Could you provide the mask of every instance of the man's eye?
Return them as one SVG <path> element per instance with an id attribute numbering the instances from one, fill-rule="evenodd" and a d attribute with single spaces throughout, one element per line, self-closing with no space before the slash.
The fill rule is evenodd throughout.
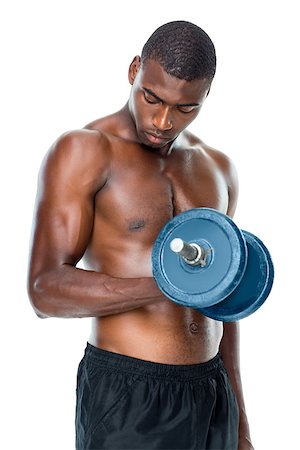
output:
<path id="1" fill-rule="evenodd" d="M 183 113 L 189 113 L 193 111 L 194 111 L 195 108 L 193 107 L 179 107 L 178 110 Z"/>
<path id="2" fill-rule="evenodd" d="M 153 104 L 157 103 L 157 99 L 148 97 L 149 96 L 144 95 L 144 97 L 147 103 Z"/>

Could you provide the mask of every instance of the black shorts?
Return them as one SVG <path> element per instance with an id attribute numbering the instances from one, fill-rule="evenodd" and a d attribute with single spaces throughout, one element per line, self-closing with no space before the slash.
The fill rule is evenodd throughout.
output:
<path id="1" fill-rule="evenodd" d="M 230 385 L 227 373 L 219 356 L 206 363 L 190 365 L 173 365 L 150 362 L 102 350 L 88 344 L 78 370 L 76 417 L 76 448 L 81 450 L 94 449 L 132 450 L 161 449 L 191 449 L 236 450 L 238 443 L 238 410 L 235 396 Z"/>

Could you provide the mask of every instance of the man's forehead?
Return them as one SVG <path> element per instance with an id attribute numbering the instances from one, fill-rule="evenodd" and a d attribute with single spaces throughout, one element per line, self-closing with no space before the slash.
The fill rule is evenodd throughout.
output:
<path id="1" fill-rule="evenodd" d="M 149 89 L 162 99 L 171 94 L 174 102 L 178 103 L 199 102 L 205 98 L 210 87 L 210 83 L 207 79 L 203 79 L 188 81 L 177 78 L 167 73 L 159 62 L 153 60 L 149 60 L 140 67 L 140 80 L 141 87 Z"/>

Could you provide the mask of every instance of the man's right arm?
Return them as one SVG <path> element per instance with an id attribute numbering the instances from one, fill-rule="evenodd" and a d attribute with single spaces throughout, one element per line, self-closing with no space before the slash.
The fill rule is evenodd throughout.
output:
<path id="1" fill-rule="evenodd" d="M 83 255 L 88 244 L 92 230 L 94 217 L 94 197 L 105 183 L 109 172 L 109 146 L 105 138 L 97 131 L 84 130 L 68 133 L 58 140 L 49 151 L 41 168 L 39 182 L 33 227 L 28 279 L 28 291 L 33 308 L 39 317 L 96 317 L 125 312 L 152 303 L 161 301 L 163 297 L 153 278 L 134 278 L 130 279 L 116 278 L 101 273 L 80 269 L 75 266 Z"/>

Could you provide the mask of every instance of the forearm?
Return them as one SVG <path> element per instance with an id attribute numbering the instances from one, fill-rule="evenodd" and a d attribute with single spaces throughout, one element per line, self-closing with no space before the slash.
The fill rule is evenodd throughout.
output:
<path id="1" fill-rule="evenodd" d="M 34 308 L 37 314 L 41 317 L 63 317 L 67 318 L 86 317 L 98 317 L 125 312 L 152 303 L 160 301 L 164 298 L 152 278 L 115 278 L 108 275 L 96 272 L 83 270 L 70 265 L 65 264 L 57 269 L 44 272 L 34 280 L 29 288 L 29 294 Z"/>
<path id="2" fill-rule="evenodd" d="M 224 323 L 224 331 L 223 338 L 221 342 L 220 351 L 223 362 L 229 376 L 232 387 L 235 393 L 239 409 L 240 418 L 239 427 L 239 433 L 244 439 L 248 439 L 250 443 L 250 432 L 246 412 L 241 379 L 240 366 L 240 351 L 239 344 L 240 340 L 239 333 L 239 326 L 238 322 Z"/>

